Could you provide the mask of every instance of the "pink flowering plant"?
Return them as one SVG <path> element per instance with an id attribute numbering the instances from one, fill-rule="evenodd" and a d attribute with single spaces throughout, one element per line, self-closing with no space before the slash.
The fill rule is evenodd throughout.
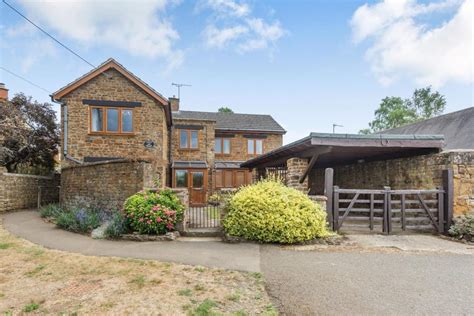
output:
<path id="1" fill-rule="evenodd" d="M 166 189 L 158 193 L 147 191 L 141 191 L 133 195 L 126 200 L 124 207 L 128 225 L 132 230 L 142 234 L 164 234 L 167 232 L 175 230 L 177 222 L 183 219 L 184 206 L 173 191 Z"/>

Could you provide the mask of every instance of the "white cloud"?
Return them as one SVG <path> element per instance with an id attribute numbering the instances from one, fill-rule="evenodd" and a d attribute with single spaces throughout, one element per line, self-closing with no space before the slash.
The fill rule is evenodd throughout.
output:
<path id="1" fill-rule="evenodd" d="M 71 39 L 93 48 L 108 46 L 125 51 L 135 56 L 141 56 L 151 58 L 163 58 L 176 68 L 183 60 L 183 52 L 174 48 L 175 43 L 179 40 L 179 34 L 165 15 L 165 10 L 174 2 L 167 0 L 152 0 L 136 2 L 131 0 L 117 1 L 41 1 L 19 0 L 29 17 L 57 35 L 61 38 Z"/>
<path id="2" fill-rule="evenodd" d="M 473 83 L 473 24 L 474 0 L 450 0 L 428 4 L 419 4 L 414 0 L 386 0 L 373 5 L 366 4 L 358 8 L 353 15 L 351 22 L 354 42 L 358 44 L 363 41 L 371 41 L 366 53 L 366 59 L 371 65 L 372 70 L 382 84 L 389 84 L 398 79 L 413 79 L 417 84 L 424 85 L 430 84 L 439 87 L 449 81 L 468 83 Z M 436 12 L 446 14 L 448 10 L 456 10 L 455 14 L 447 21 L 440 25 L 430 26 L 418 21 L 422 18 L 426 19 Z"/>
<path id="3" fill-rule="evenodd" d="M 250 7 L 247 3 L 230 0 L 207 0 L 198 4 L 201 11 L 207 8 L 212 10 L 214 14 L 203 31 L 203 36 L 208 47 L 222 49 L 231 46 L 238 52 L 243 53 L 258 50 L 263 50 L 274 46 L 279 39 L 288 33 L 283 28 L 278 20 L 271 22 L 267 22 L 262 18 L 254 16 Z"/>

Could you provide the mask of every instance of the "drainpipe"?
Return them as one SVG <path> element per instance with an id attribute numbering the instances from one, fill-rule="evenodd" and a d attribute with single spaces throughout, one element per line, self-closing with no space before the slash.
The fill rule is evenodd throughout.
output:
<path id="1" fill-rule="evenodd" d="M 68 141 L 67 143 L 68 135 L 68 107 L 66 102 L 57 100 L 51 95 L 50 97 L 51 97 L 52 102 L 56 103 L 60 105 L 63 111 L 63 143 L 62 145 L 64 158 L 72 161 L 79 164 L 82 164 L 82 162 L 72 157 L 68 157 Z"/>

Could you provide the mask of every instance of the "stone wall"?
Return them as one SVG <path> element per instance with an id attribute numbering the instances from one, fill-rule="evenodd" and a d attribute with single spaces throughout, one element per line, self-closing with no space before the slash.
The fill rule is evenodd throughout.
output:
<path id="1" fill-rule="evenodd" d="M 474 151 L 447 151 L 437 154 L 425 155 L 407 158 L 353 164 L 344 166 L 334 167 L 334 184 L 344 188 L 380 189 L 387 185 L 394 189 L 428 189 L 442 186 L 442 169 L 452 169 L 454 177 L 454 214 L 457 215 L 470 212 L 474 214 Z M 311 194 L 323 194 L 324 188 L 324 169 L 314 169 L 310 176 Z"/>
<path id="2" fill-rule="evenodd" d="M 169 166 L 168 155 L 169 135 L 164 108 L 150 96 L 114 69 L 107 70 L 105 75 L 99 75 L 65 96 L 61 100 L 65 102 L 68 108 L 68 132 L 67 147 L 68 155 L 75 159 L 82 160 L 86 157 L 116 157 L 132 159 L 143 159 L 151 162 L 153 168 L 156 173 L 155 177 L 160 177 L 163 185 L 167 184 L 167 170 Z M 82 103 L 83 99 L 136 102 L 140 102 L 142 106 L 133 108 L 133 121 L 134 131 L 132 135 L 109 134 L 99 135 L 90 133 L 90 107 Z M 153 141 L 155 147 L 149 148 L 144 146 L 145 141 Z M 62 160 L 62 167 L 70 165 L 70 160 Z M 62 118 L 61 123 L 61 130 L 64 130 L 64 121 Z M 60 117 L 64 117 L 64 106 Z M 61 144 L 63 144 L 63 135 L 61 133 Z"/>
<path id="3" fill-rule="evenodd" d="M 250 134 L 250 132 L 244 133 L 228 133 L 216 132 L 221 137 L 227 137 L 224 135 L 231 135 L 230 140 L 230 154 L 216 154 L 215 159 L 217 161 L 246 161 L 254 157 L 247 154 L 247 142 L 248 138 L 243 135 Z M 283 142 L 283 136 L 280 134 L 265 134 L 265 137 L 261 139 L 263 139 L 263 153 L 269 152 L 282 146 Z"/>
<path id="4" fill-rule="evenodd" d="M 41 205 L 58 202 L 59 200 L 59 186 L 60 182 L 58 173 L 50 177 L 46 176 L 40 176 L 21 174 L 8 173 L 1 170 L 0 173 L 0 212 L 2 212 L 19 209 L 37 207 L 38 201 L 38 191 L 41 190 Z"/>
<path id="5" fill-rule="evenodd" d="M 147 162 L 124 160 L 117 160 L 113 161 L 87 164 L 65 167 L 62 169 L 61 180 L 60 203 L 66 207 L 81 206 L 96 206 L 110 210 L 117 209 L 121 209 L 126 198 L 145 188 L 150 188 L 154 186 L 153 181 L 153 177 L 149 175 L 153 170 Z"/>
<path id="6" fill-rule="evenodd" d="M 308 164 L 308 159 L 292 158 L 287 161 L 287 174 L 286 181 L 288 187 L 294 188 L 305 193 L 309 192 L 308 191 L 308 177 L 306 177 L 302 184 L 299 181 L 300 177 L 302 176 L 307 168 Z"/>

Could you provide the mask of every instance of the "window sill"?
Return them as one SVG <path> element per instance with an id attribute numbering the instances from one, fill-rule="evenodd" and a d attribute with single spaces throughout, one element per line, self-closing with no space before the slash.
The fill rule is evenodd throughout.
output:
<path id="1" fill-rule="evenodd" d="M 178 148 L 179 151 L 199 151 L 199 148 Z"/>

